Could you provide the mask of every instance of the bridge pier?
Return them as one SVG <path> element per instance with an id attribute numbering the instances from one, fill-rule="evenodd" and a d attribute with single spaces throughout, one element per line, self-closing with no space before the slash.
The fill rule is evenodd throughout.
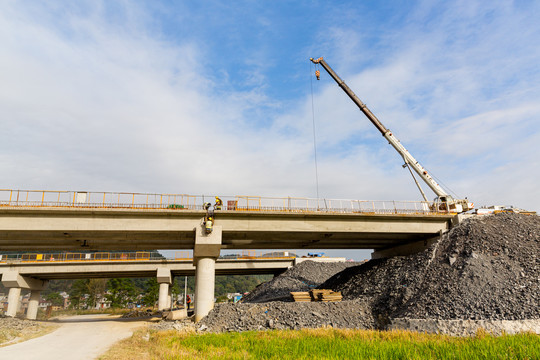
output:
<path id="1" fill-rule="evenodd" d="M 159 284 L 158 310 L 162 311 L 170 307 L 170 286 L 172 283 L 172 277 L 170 269 L 166 268 L 157 268 L 157 281 Z"/>
<path id="2" fill-rule="evenodd" d="M 222 240 L 222 226 L 214 226 L 212 233 L 206 234 L 203 226 L 196 227 L 194 252 L 193 257 L 196 269 L 195 286 L 195 321 L 198 322 L 204 317 L 213 309 L 214 305 L 215 275 L 215 260 L 219 257 Z"/>
<path id="3" fill-rule="evenodd" d="M 20 303 L 20 298 L 21 290 L 23 290 L 19 287 L 11 287 L 10 289 L 9 287 L 8 300 L 8 305 L 6 313 L 7 316 L 11 317 L 15 317 L 19 307 Z"/>
<path id="4" fill-rule="evenodd" d="M 37 315 L 39 303 L 40 298 L 41 290 L 31 290 L 30 297 L 27 310 L 27 319 L 33 320 L 37 320 Z"/>
<path id="5" fill-rule="evenodd" d="M 39 302 L 40 291 L 44 289 L 48 282 L 45 280 L 41 280 L 25 276 L 21 276 L 18 272 L 19 271 L 10 270 L 3 272 L 2 279 L 2 284 L 9 289 L 8 300 L 8 308 L 6 312 L 7 316 L 15 317 L 18 309 L 19 308 L 21 289 L 31 289 L 31 295 L 27 314 L 27 318 L 30 319 L 35 320 L 37 316 L 37 310 Z"/>

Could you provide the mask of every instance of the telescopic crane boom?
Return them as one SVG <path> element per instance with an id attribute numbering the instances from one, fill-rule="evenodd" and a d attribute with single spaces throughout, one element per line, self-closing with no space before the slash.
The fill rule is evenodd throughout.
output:
<path id="1" fill-rule="evenodd" d="M 403 158 L 405 162 L 405 166 L 411 167 L 432 190 L 437 195 L 436 202 L 440 203 L 446 210 L 458 212 L 466 211 L 472 208 L 472 204 L 469 204 L 467 200 L 454 199 L 445 191 L 407 150 L 393 134 L 390 130 L 385 127 L 371 111 L 356 95 L 325 61 L 321 56 L 319 59 L 309 58 L 313 63 L 321 65 L 373 124 Z M 318 80 L 321 73 L 316 73 Z"/>

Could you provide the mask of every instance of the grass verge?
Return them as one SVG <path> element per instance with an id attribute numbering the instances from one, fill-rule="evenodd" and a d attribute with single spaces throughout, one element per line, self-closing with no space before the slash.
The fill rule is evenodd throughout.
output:
<path id="1" fill-rule="evenodd" d="M 540 359 L 540 336 L 532 333 L 513 335 L 493 336 L 484 332 L 479 332 L 473 337 L 458 337 L 402 331 L 341 330 L 333 329 L 305 329 L 296 331 L 292 330 L 197 335 L 192 332 L 138 330 L 131 338 L 121 341 L 100 359 L 105 360 L 150 359 L 377 359 Z"/>

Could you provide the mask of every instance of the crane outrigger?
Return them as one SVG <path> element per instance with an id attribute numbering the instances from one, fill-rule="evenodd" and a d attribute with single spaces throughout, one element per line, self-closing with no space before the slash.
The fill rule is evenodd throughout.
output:
<path id="1" fill-rule="evenodd" d="M 402 157 L 405 163 L 404 167 L 412 168 L 437 196 L 432 207 L 441 210 L 459 213 L 470 210 L 474 207 L 467 199 L 455 199 L 444 190 L 433 178 L 428 172 L 409 152 L 393 134 L 390 130 L 385 127 L 371 111 L 356 95 L 325 61 L 321 56 L 319 59 L 309 58 L 313 63 L 321 65 L 351 99 L 388 141 Z M 417 182 L 411 170 L 411 174 L 424 198 L 424 200 L 428 201 L 418 182 Z M 320 72 L 316 71 L 317 80 L 319 80 Z"/>

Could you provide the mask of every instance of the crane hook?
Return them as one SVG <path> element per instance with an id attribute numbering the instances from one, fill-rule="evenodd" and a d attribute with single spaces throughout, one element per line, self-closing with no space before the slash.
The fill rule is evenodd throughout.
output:
<path id="1" fill-rule="evenodd" d="M 316 70 L 315 73 L 317 80 L 320 80 L 320 71 L 318 70 Z"/>

